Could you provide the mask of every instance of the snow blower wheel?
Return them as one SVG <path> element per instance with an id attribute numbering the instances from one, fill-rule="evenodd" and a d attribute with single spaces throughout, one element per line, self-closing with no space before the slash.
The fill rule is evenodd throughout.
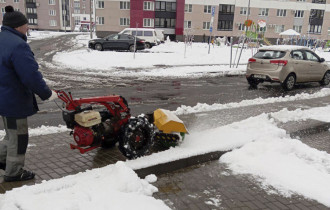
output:
<path id="1" fill-rule="evenodd" d="M 128 158 L 130 159 L 134 159 L 145 155 L 148 154 L 149 150 L 153 144 L 153 139 L 154 132 L 153 125 L 149 123 L 147 119 L 143 117 L 139 117 L 135 118 L 130 118 L 124 129 L 122 140 L 119 143 L 119 148 L 124 155 Z"/>

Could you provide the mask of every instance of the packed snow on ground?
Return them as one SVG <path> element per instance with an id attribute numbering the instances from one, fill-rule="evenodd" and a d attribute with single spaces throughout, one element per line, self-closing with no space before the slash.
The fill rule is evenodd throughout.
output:
<path id="1" fill-rule="evenodd" d="M 219 110 L 231 108 L 235 108 L 254 105 L 267 104 L 271 104 L 280 102 L 284 102 L 310 99 L 323 97 L 330 96 L 330 88 L 324 88 L 319 91 L 312 94 L 305 93 L 297 94 L 293 96 L 285 95 L 287 96 L 281 97 L 272 97 L 266 98 L 264 99 L 259 97 L 259 98 L 248 100 L 244 100 L 240 102 L 237 103 L 235 102 L 224 104 L 215 103 L 210 105 L 205 103 L 198 103 L 198 104 L 194 106 L 190 106 L 182 105 L 175 110 L 174 112 L 176 115 L 180 115 L 187 114 L 203 112 Z"/>
<path id="2" fill-rule="evenodd" d="M 265 190 L 273 189 L 286 196 L 298 194 L 310 199 L 314 199 L 321 203 L 330 207 L 329 199 L 325 196 L 330 194 L 330 157 L 328 153 L 311 148 L 298 140 L 290 138 L 286 131 L 277 126 L 278 121 L 286 122 L 291 120 L 304 119 L 311 118 L 322 109 L 322 114 L 330 115 L 330 107 L 326 108 L 319 107 L 304 111 L 300 110 L 292 111 L 284 110 L 274 113 L 264 114 L 227 125 L 202 131 L 191 131 L 184 141 L 177 147 L 133 160 L 126 161 L 124 165 L 132 169 L 137 169 L 215 151 L 226 151 L 233 150 L 222 157 L 220 161 L 227 164 L 234 174 L 249 174 L 256 178 Z M 17 204 L 22 207 L 32 205 L 24 202 L 28 202 L 34 199 L 43 199 L 42 205 L 53 204 L 55 200 L 70 197 L 73 193 L 74 199 L 63 199 L 60 206 L 69 207 L 82 203 L 86 206 L 97 205 L 101 209 L 109 203 L 107 199 L 99 200 L 84 190 L 81 195 L 79 190 L 92 186 L 92 192 L 103 195 L 105 190 L 102 177 L 115 173 L 115 179 L 124 175 L 113 172 L 114 165 L 110 165 L 104 168 L 96 169 L 75 175 L 74 178 L 67 177 L 47 182 L 30 187 L 19 188 L 0 196 L 6 205 Z M 153 175 L 145 178 L 150 182 L 156 181 L 157 177 Z M 116 190 L 111 197 L 120 196 Z M 131 170 L 125 169 L 126 173 L 135 174 Z M 90 175 L 95 178 L 84 179 Z M 94 188 L 93 185 L 100 186 L 100 189 Z M 163 203 L 157 203 L 163 208 Z M 76 180 L 73 184 L 69 180 Z M 302 96 L 297 95 L 297 100 Z M 38 209 L 44 209 L 43 205 Z M 330 118 L 328 115 L 323 119 Z"/>
<path id="3" fill-rule="evenodd" d="M 20 188 L 16 188 L 0 196 L 0 209 L 11 210 L 75 210 L 89 210 L 93 209 L 102 210 L 109 210 L 138 209 L 142 210 L 169 209 L 163 202 L 152 197 L 153 193 L 159 191 L 153 185 L 149 184 L 148 180 L 140 179 L 134 171 L 128 167 L 122 161 L 115 164 L 106 166 L 100 169 L 96 169 L 58 179 L 48 181 L 32 186 L 25 186 Z M 149 177 L 152 181 L 155 179 Z"/>

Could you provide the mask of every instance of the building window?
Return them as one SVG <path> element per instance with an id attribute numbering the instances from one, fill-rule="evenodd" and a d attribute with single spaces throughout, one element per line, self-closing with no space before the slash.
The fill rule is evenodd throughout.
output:
<path id="1" fill-rule="evenodd" d="M 80 9 L 74 9 L 74 14 L 80 14 Z"/>
<path id="2" fill-rule="evenodd" d="M 295 32 L 301 33 L 302 31 L 302 26 L 300 25 L 294 25 L 293 28 L 293 30 L 297 31 Z"/>
<path id="3" fill-rule="evenodd" d="M 143 21 L 143 26 L 146 27 L 154 27 L 154 19 L 148 18 L 144 18 Z"/>
<path id="4" fill-rule="evenodd" d="M 160 1 L 156 1 L 155 4 L 155 10 L 157 11 L 161 11 L 176 12 L 176 2 L 170 2 Z"/>
<path id="5" fill-rule="evenodd" d="M 185 4 L 185 12 L 187 12 L 191 13 L 192 11 L 192 4 Z"/>
<path id="6" fill-rule="evenodd" d="M 144 1 L 144 10 L 154 10 L 154 2 L 146 1 Z"/>
<path id="7" fill-rule="evenodd" d="M 56 16 L 56 10 L 49 10 L 49 15 L 52 16 Z"/>
<path id="8" fill-rule="evenodd" d="M 324 10 L 311 9 L 310 15 L 310 19 L 323 19 L 324 15 Z"/>
<path id="9" fill-rule="evenodd" d="M 19 3 L 19 0 L 14 0 L 14 3 Z"/>
<path id="10" fill-rule="evenodd" d="M 276 25 L 275 28 L 275 33 L 280 33 L 284 31 L 284 25 Z"/>
<path id="11" fill-rule="evenodd" d="M 330 35 L 330 27 L 328 27 L 328 35 Z"/>
<path id="12" fill-rule="evenodd" d="M 233 29 L 233 21 L 231 20 L 219 20 L 218 23 L 218 30 L 223 31 L 232 31 Z"/>
<path id="13" fill-rule="evenodd" d="M 267 8 L 260 8 L 259 11 L 259 16 L 268 16 L 269 9 Z"/>
<path id="14" fill-rule="evenodd" d="M 55 0 L 49 0 L 49 5 L 55 5 Z M 52 26 L 51 24 L 50 26 Z M 56 25 L 55 24 L 55 26 L 56 26 Z"/>
<path id="15" fill-rule="evenodd" d="M 294 17 L 297 18 L 303 18 L 304 16 L 304 11 L 302 10 L 295 10 L 295 14 Z"/>
<path id="16" fill-rule="evenodd" d="M 312 3 L 326 4 L 326 0 L 313 0 Z"/>
<path id="17" fill-rule="evenodd" d="M 100 9 L 104 9 L 104 1 L 98 1 L 97 4 L 97 8 Z"/>
<path id="18" fill-rule="evenodd" d="M 246 7 L 241 7 L 240 10 L 240 14 L 243 15 L 247 15 L 247 11 L 249 9 Z M 249 11 L 249 16 L 250 14 L 250 9 Z"/>
<path id="19" fill-rule="evenodd" d="M 258 27 L 258 32 L 263 32 L 264 34 L 267 30 L 267 27 Z"/>
<path id="20" fill-rule="evenodd" d="M 125 10 L 129 10 L 130 8 L 130 2 L 126 1 L 121 1 L 120 4 L 120 9 Z"/>
<path id="21" fill-rule="evenodd" d="M 37 19 L 29 18 L 28 21 L 29 25 L 37 25 Z"/>
<path id="22" fill-rule="evenodd" d="M 74 2 L 74 7 L 76 8 L 80 8 L 80 2 Z"/>
<path id="23" fill-rule="evenodd" d="M 212 6 L 210 5 L 204 5 L 204 13 L 208 13 L 211 14 L 211 10 Z"/>
<path id="24" fill-rule="evenodd" d="M 234 5 L 230 5 L 220 4 L 219 7 L 219 13 L 222 14 L 234 14 L 235 8 L 235 6 Z"/>
<path id="25" fill-rule="evenodd" d="M 238 25 L 238 30 L 241 31 L 245 31 L 246 29 L 246 28 L 245 24 L 241 23 Z"/>
<path id="26" fill-rule="evenodd" d="M 50 26 L 57 26 L 57 21 L 55 20 L 50 20 L 49 23 Z"/>
<path id="27" fill-rule="evenodd" d="M 284 9 L 278 9 L 277 12 L 277 16 L 280 17 L 285 17 L 286 15 L 286 10 Z"/>
<path id="28" fill-rule="evenodd" d="M 209 30 L 210 28 L 210 22 L 203 22 L 203 30 Z"/>
<path id="29" fill-rule="evenodd" d="M 185 29 L 190 28 L 191 28 L 191 21 L 184 21 L 184 27 Z"/>
<path id="30" fill-rule="evenodd" d="M 175 28 L 176 20 L 177 19 L 165 18 L 155 18 L 155 27 L 164 28 Z"/>
<path id="31" fill-rule="evenodd" d="M 80 25 L 81 20 L 80 22 L 80 16 L 75 16 L 74 19 L 75 25 Z"/>
<path id="32" fill-rule="evenodd" d="M 306 2 L 306 0 L 297 0 L 297 2 Z"/>
<path id="33" fill-rule="evenodd" d="M 104 25 L 104 17 L 98 17 L 97 20 L 97 24 L 100 25 Z"/>
<path id="34" fill-rule="evenodd" d="M 120 18 L 120 26 L 129 26 L 130 24 L 130 19 L 128 18 Z"/>
<path id="35" fill-rule="evenodd" d="M 322 29 L 322 25 L 309 25 L 308 28 L 308 32 L 310 33 L 317 34 L 321 34 Z"/>
<path id="36" fill-rule="evenodd" d="M 29 14 L 37 14 L 37 12 L 36 8 L 26 8 L 26 13 Z"/>
<path id="37" fill-rule="evenodd" d="M 1 13 L 5 14 L 3 13 L 5 13 L 5 8 L 1 8 Z"/>

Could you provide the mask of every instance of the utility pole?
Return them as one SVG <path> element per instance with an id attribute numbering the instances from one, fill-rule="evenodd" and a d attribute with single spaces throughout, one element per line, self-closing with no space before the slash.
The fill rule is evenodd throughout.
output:
<path id="1" fill-rule="evenodd" d="M 93 0 L 90 0 L 90 28 L 89 26 L 90 34 L 90 38 L 92 39 L 93 38 L 92 27 L 92 12 L 93 4 Z"/>

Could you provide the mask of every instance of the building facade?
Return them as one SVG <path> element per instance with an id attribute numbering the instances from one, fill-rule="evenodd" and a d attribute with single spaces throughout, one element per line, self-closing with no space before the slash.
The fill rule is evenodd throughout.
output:
<path id="1" fill-rule="evenodd" d="M 118 32 L 127 27 L 133 28 L 138 27 L 158 28 L 163 29 L 165 34 L 175 39 L 182 40 L 184 34 L 193 34 L 196 41 L 201 41 L 206 37 L 211 35 L 210 29 L 212 26 L 212 36 L 228 36 L 239 37 L 245 32 L 245 22 L 247 18 L 253 21 L 257 25 L 258 21 L 265 21 L 267 26 L 263 27 L 252 28 L 260 32 L 267 38 L 272 39 L 276 39 L 281 36 L 278 34 L 288 29 L 293 29 L 302 34 L 312 36 L 317 39 L 323 39 L 328 40 L 330 25 L 330 2 L 328 3 L 324 0 L 217 0 L 130 0 L 96 0 L 96 20 L 97 24 L 96 29 L 98 37 L 102 37 L 110 33 Z"/>
<path id="2" fill-rule="evenodd" d="M 75 26 L 89 25 L 91 18 L 96 24 L 97 37 L 103 37 L 109 34 L 119 32 L 128 27 L 133 28 L 139 27 L 148 28 L 158 28 L 164 30 L 164 33 L 172 39 L 183 40 L 185 34 L 194 35 L 194 41 L 202 41 L 210 35 L 215 36 L 239 37 L 244 33 L 245 29 L 244 23 L 248 19 L 252 20 L 257 27 L 259 21 L 265 21 L 267 26 L 254 28 L 251 30 L 261 32 L 267 39 L 276 39 L 281 36 L 278 34 L 288 29 L 293 29 L 302 34 L 308 36 L 314 36 L 312 38 L 328 40 L 330 28 L 330 0 L 286 0 L 0 0 L 0 5 L 1 13 L 4 14 L 6 5 L 12 5 L 15 9 L 20 11 L 26 15 L 29 21 L 30 28 L 39 30 L 72 31 L 76 28 Z M 0 20 L 2 22 L 2 14 Z"/>
<path id="3" fill-rule="evenodd" d="M 0 20 L 2 24 L 2 18 L 5 11 L 5 6 L 12 5 L 14 9 L 19 11 L 26 15 L 31 29 L 43 30 L 66 31 L 72 31 L 75 29 L 75 25 L 81 25 L 81 23 L 89 23 L 90 19 L 91 5 L 90 0 L 0 0 L 0 7 L 2 15 L 0 16 Z"/>

